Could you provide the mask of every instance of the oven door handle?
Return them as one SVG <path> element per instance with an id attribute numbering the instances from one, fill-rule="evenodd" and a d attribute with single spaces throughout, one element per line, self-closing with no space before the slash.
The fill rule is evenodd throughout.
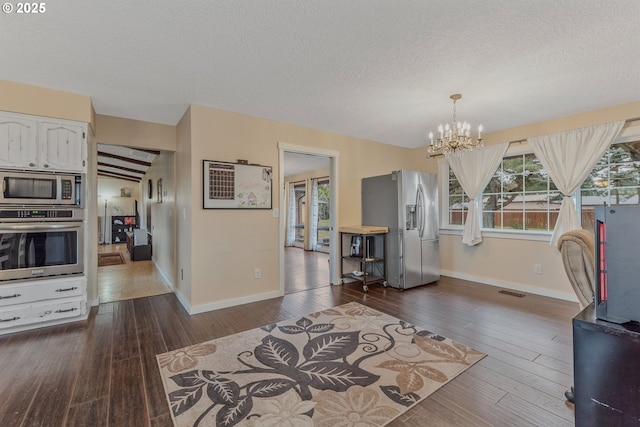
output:
<path id="1" fill-rule="evenodd" d="M 0 231 L 41 231 L 64 230 L 69 230 L 80 229 L 84 223 L 80 223 L 58 224 L 0 224 Z"/>

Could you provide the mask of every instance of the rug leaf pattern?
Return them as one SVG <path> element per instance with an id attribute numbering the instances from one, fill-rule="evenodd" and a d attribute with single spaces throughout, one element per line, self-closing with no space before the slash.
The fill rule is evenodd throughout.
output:
<path id="1" fill-rule="evenodd" d="M 307 426 L 383 426 L 482 358 L 484 354 L 411 324 L 357 303 L 350 303 L 299 318 L 269 325 L 253 330 L 176 350 L 157 356 L 174 423 L 178 426 Z"/>

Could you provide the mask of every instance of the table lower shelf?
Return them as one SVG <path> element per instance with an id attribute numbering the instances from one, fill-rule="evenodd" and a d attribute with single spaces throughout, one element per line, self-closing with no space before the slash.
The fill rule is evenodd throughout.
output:
<path id="1" fill-rule="evenodd" d="M 368 285 L 380 283 L 385 287 L 387 287 L 387 282 L 384 276 L 358 276 L 351 274 L 345 274 L 341 277 L 344 279 L 345 278 L 357 281 L 362 283 L 363 289 L 366 293 L 368 290 Z"/>

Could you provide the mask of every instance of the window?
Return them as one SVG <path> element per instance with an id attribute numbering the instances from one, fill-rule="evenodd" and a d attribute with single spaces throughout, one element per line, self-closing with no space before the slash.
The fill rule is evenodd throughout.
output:
<path id="1" fill-rule="evenodd" d="M 318 179 L 318 213 L 317 236 L 317 246 L 324 251 L 328 250 L 330 243 L 330 183 L 328 178 Z"/>
<path id="2" fill-rule="evenodd" d="M 561 194 L 533 153 L 506 155 L 482 194 L 483 229 L 490 230 L 551 232 L 555 226 L 562 199 Z M 583 228 L 593 229 L 594 206 L 621 204 L 640 204 L 640 140 L 629 142 L 613 143 L 593 169 L 575 196 Z M 464 193 L 453 171 L 447 166 L 448 179 L 443 193 L 448 197 L 448 203 L 443 204 L 448 207 L 448 225 L 452 228 L 462 228 L 468 212 L 469 199 Z"/>
<path id="3" fill-rule="evenodd" d="M 586 229 L 593 229 L 594 223 L 594 206 L 602 206 L 605 202 L 609 205 L 626 204 L 640 205 L 640 141 L 633 141 L 613 144 L 599 161 L 581 186 L 578 199 L 578 204 L 581 208 L 581 215 L 582 227 Z"/>
<path id="4" fill-rule="evenodd" d="M 534 154 L 530 153 L 505 156 L 488 184 L 483 191 L 482 198 L 482 225 L 483 229 L 506 230 L 524 230 L 550 232 L 555 225 L 562 200 L 561 195 Z M 449 200 L 448 225 L 463 227 L 467 216 L 469 200 L 452 170 L 449 168 L 448 190 Z"/>
<path id="5" fill-rule="evenodd" d="M 552 231 L 556 221 L 562 200 L 562 196 L 553 183 L 534 154 L 529 153 L 508 156 L 504 157 L 496 172 L 483 192 L 483 228 L 496 229 L 547 231 Z"/>
<path id="6" fill-rule="evenodd" d="M 295 201 L 296 205 L 295 214 L 296 221 L 295 222 L 295 237 L 296 245 L 301 247 L 304 245 L 305 225 L 305 219 L 307 215 L 306 210 L 306 185 L 303 181 L 302 183 L 294 183 Z"/>

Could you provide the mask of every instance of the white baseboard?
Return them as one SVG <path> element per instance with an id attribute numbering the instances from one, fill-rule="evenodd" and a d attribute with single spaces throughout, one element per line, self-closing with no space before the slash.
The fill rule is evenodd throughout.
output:
<path id="1" fill-rule="evenodd" d="M 467 274 L 446 270 L 441 270 L 441 275 L 466 280 L 473 281 L 484 284 L 534 294 L 572 302 L 578 302 L 576 295 L 572 293 L 567 293 L 550 290 L 528 285 L 521 284 L 484 277 Z"/>
<path id="2" fill-rule="evenodd" d="M 176 291 L 176 294 L 179 300 L 189 314 L 197 314 L 219 309 L 235 306 L 248 303 L 260 301 L 268 299 L 280 297 L 284 295 L 282 290 L 275 291 L 258 294 L 245 297 L 225 300 L 212 303 L 194 306 L 190 306 L 180 293 Z"/>
<path id="3" fill-rule="evenodd" d="M 155 258 L 152 258 L 152 261 L 157 270 L 167 285 L 175 292 L 175 288 L 173 282 L 168 276 L 164 270 L 160 267 Z"/>

